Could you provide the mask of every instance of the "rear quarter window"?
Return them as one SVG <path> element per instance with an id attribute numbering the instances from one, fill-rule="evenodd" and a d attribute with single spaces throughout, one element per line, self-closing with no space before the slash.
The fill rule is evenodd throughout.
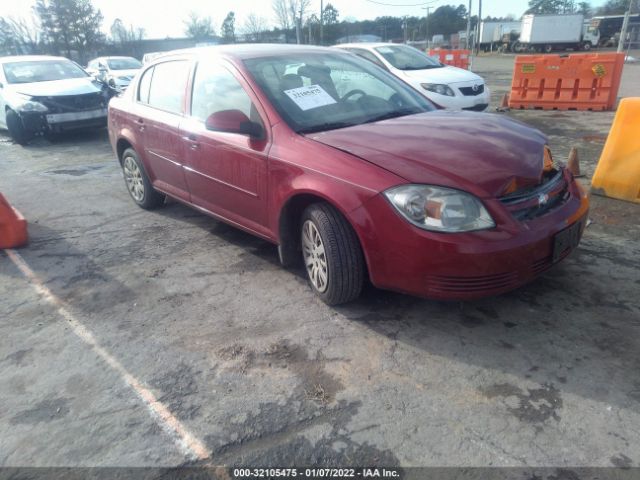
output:
<path id="1" fill-rule="evenodd" d="M 149 99 L 149 93 L 150 89 L 151 81 L 153 74 L 154 66 L 145 71 L 142 76 L 139 83 L 138 96 L 138 101 L 144 103 L 148 103 Z"/>

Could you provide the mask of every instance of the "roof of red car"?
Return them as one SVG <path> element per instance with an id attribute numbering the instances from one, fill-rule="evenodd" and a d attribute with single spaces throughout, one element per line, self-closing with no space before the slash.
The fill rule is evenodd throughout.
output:
<path id="1" fill-rule="evenodd" d="M 152 60 L 154 61 L 174 55 L 186 55 L 204 56 L 213 54 L 242 59 L 268 56 L 273 55 L 284 55 L 288 53 L 297 54 L 301 53 L 324 52 L 330 51 L 335 53 L 336 50 L 325 47 L 289 44 L 235 44 L 231 45 L 218 45 L 170 51 Z"/>

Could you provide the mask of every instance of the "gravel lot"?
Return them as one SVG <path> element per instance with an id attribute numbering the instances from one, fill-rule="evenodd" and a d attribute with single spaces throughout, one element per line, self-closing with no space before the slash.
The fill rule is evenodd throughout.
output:
<path id="1" fill-rule="evenodd" d="M 469 303 L 435 302 L 369 288 L 358 302 L 338 308 L 328 307 L 315 298 L 300 271 L 287 271 L 278 265 L 276 247 L 175 203 L 155 212 L 142 211 L 130 200 L 104 130 L 38 141 L 25 148 L 13 144 L 0 132 L 0 189 L 30 221 L 31 244 L 18 252 L 47 289 L 65 304 L 54 305 L 6 254 L 0 256 L 0 466 L 174 466 L 195 460 L 231 465 L 534 466 L 640 466 L 640 205 L 592 196 L 592 222 L 577 252 L 533 283 L 507 295 Z M 508 114 L 544 130 L 558 159 L 577 145 L 587 185 L 613 119 L 614 113 L 515 111 Z M 488 79 L 495 105 L 509 86 L 514 56 L 486 56 L 476 59 L 473 68 Z M 625 66 L 621 96 L 640 96 L 640 63 Z M 158 415 L 157 406 L 162 404 L 195 443 L 187 447 Z M 140 392 L 150 392 L 159 402 L 148 404 Z"/>

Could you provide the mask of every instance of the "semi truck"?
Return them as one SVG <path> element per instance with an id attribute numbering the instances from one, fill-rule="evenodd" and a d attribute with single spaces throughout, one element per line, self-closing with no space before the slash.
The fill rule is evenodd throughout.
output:
<path id="1" fill-rule="evenodd" d="M 583 15 L 579 14 L 549 15 L 529 14 L 522 17 L 521 34 L 513 48 L 514 52 L 535 51 L 543 51 L 548 53 L 554 50 L 578 49 L 589 50 L 593 47 L 598 45 L 600 36 L 598 29 L 589 23 L 585 24 Z"/>

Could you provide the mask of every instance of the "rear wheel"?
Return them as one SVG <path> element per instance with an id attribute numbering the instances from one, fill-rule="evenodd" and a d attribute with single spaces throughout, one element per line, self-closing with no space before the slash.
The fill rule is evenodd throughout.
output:
<path id="1" fill-rule="evenodd" d="M 351 301 L 359 296 L 362 288 L 364 276 L 364 260 L 358 239 L 351 226 L 339 212 L 326 203 L 317 203 L 309 206 L 302 215 L 301 240 L 303 257 L 309 281 L 314 292 L 326 303 L 330 305 L 337 305 Z"/>
<path id="2" fill-rule="evenodd" d="M 130 148 L 124 151 L 122 159 L 122 166 L 125 182 L 130 195 L 136 204 L 145 209 L 151 210 L 160 206 L 164 203 L 165 196 L 154 189 L 135 150 Z"/>
<path id="3" fill-rule="evenodd" d="M 553 46 L 548 44 L 544 46 L 544 52 L 547 53 L 551 53 L 553 50 Z"/>
<path id="4" fill-rule="evenodd" d="M 6 124 L 10 135 L 15 142 L 21 145 L 24 145 L 30 141 L 34 137 L 25 128 L 21 118 L 15 111 L 11 110 L 7 110 L 6 115 Z"/>

